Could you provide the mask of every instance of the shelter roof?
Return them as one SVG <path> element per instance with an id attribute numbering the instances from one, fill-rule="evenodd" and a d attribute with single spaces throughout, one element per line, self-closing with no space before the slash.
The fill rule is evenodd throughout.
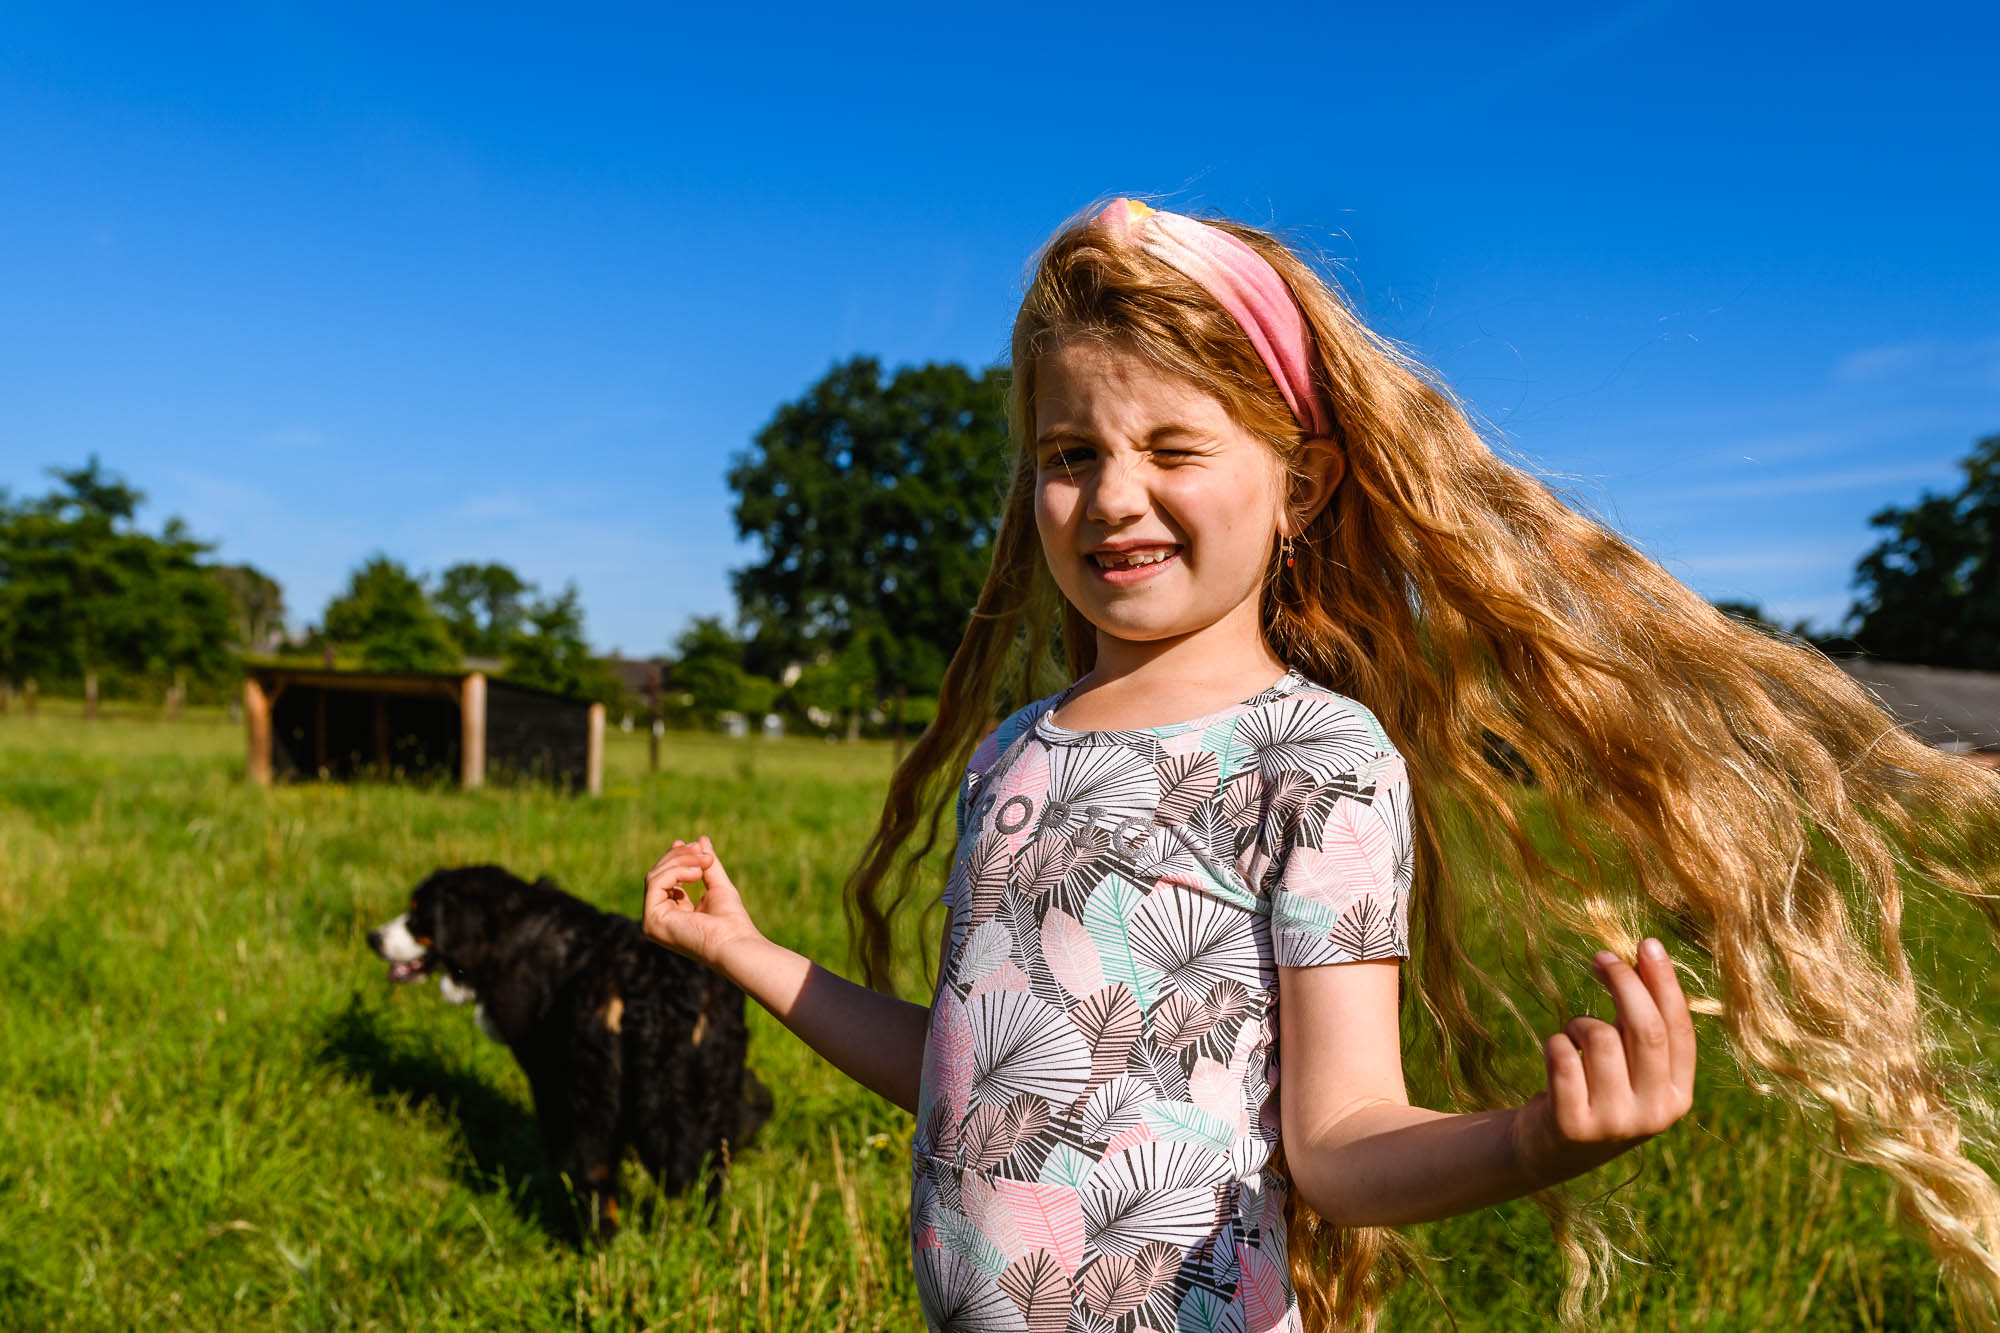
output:
<path id="1" fill-rule="evenodd" d="M 1838 660 L 1838 664 L 1873 694 L 1913 734 L 1936 747 L 1961 751 L 2000 751 L 2000 672 L 1910 665 L 1857 657 Z"/>

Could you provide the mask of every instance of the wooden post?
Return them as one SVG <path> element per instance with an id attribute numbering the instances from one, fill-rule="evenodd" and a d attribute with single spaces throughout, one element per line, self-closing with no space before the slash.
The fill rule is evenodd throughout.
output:
<path id="1" fill-rule="evenodd" d="M 30 677 L 25 681 L 24 690 L 24 712 L 30 716 L 35 716 L 38 711 L 38 683 L 35 677 Z"/>
<path id="2" fill-rule="evenodd" d="M 93 670 L 85 672 L 84 685 L 84 717 L 88 720 L 96 720 L 99 714 L 97 673 Z"/>
<path id="3" fill-rule="evenodd" d="M 484 784 L 486 752 L 487 680 L 483 673 L 473 672 L 464 677 L 461 688 L 461 787 L 467 789 L 479 787 Z"/>
<path id="4" fill-rule="evenodd" d="M 168 693 L 166 713 L 168 720 L 177 720 L 181 716 L 185 699 L 186 681 L 186 674 L 184 669 L 177 668 L 174 673 L 173 682 Z"/>
<path id="5" fill-rule="evenodd" d="M 589 706 L 586 772 L 586 788 L 589 795 L 595 797 L 601 795 L 602 789 L 605 730 L 605 709 L 602 703 L 594 702 Z"/>
<path id="6" fill-rule="evenodd" d="M 11 678 L 0 678 L 0 716 L 4 716 L 9 712 L 12 700 L 13 688 Z"/>
<path id="7" fill-rule="evenodd" d="M 243 690 L 243 709 L 246 725 L 247 755 L 247 777 L 260 786 L 269 786 L 272 780 L 271 725 L 269 702 L 260 680 L 254 675 L 246 675 Z"/>

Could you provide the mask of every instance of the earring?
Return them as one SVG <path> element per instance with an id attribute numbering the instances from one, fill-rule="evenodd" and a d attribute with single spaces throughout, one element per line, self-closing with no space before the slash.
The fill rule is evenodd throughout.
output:
<path id="1" fill-rule="evenodd" d="M 1281 552 L 1284 558 L 1284 563 L 1287 568 L 1292 568 L 1296 565 L 1292 550 L 1292 538 L 1287 534 L 1281 541 Z"/>

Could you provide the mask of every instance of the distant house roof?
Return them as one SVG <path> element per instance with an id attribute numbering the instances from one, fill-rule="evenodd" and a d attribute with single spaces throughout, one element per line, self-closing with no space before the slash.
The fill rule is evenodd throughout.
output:
<path id="1" fill-rule="evenodd" d="M 663 658 L 633 659 L 616 656 L 609 656 L 602 660 L 629 693 L 634 697 L 641 700 L 645 699 L 651 670 L 657 669 L 661 670 L 663 681 L 672 681 L 671 660 Z"/>
<path id="2" fill-rule="evenodd" d="M 1960 751 L 2000 752 L 2000 672 L 1993 672 L 1899 664 L 1864 658 L 1839 659 L 1838 664 L 1873 694 L 1913 735 L 1939 748 Z"/>

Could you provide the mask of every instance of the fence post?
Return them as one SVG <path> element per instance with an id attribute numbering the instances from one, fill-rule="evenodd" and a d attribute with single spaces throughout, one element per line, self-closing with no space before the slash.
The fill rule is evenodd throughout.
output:
<path id="1" fill-rule="evenodd" d="M 647 687 L 649 702 L 649 772 L 656 775 L 659 770 L 659 750 L 661 730 L 661 702 L 662 672 L 658 662 L 649 666 L 647 676 Z"/>
<path id="2" fill-rule="evenodd" d="M 38 681 L 32 676 L 25 681 L 24 692 L 24 712 L 30 716 L 35 716 L 38 711 Z"/>
<path id="3" fill-rule="evenodd" d="M 601 795 L 603 782 L 603 768 L 605 729 L 605 708 L 601 702 L 594 702 L 589 706 L 586 773 L 586 792 L 593 797 Z"/>
<path id="4" fill-rule="evenodd" d="M 272 779 L 271 733 L 269 701 L 261 682 L 256 676 L 246 674 L 243 689 L 243 709 L 246 726 L 247 758 L 247 777 L 260 786 L 269 786 Z"/>
<path id="5" fill-rule="evenodd" d="M 96 671 L 86 671 L 84 681 L 84 716 L 86 720 L 96 720 L 99 715 L 98 679 Z"/>
<path id="6" fill-rule="evenodd" d="M 486 760 L 487 680 L 483 673 L 471 672 L 463 679 L 461 690 L 461 787 L 467 789 L 483 786 Z"/>

